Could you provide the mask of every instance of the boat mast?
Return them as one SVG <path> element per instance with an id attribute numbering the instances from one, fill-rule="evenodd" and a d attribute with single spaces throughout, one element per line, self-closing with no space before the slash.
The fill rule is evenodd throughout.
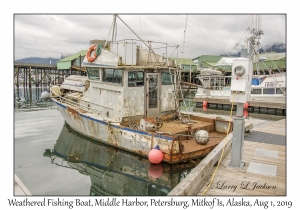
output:
<path id="1" fill-rule="evenodd" d="M 263 31 L 261 29 L 261 15 L 257 15 L 255 20 L 253 16 L 251 16 L 251 23 L 249 28 L 250 34 L 248 40 L 248 50 L 249 48 L 248 58 L 253 61 L 254 61 L 254 55 L 257 55 L 259 52 L 259 48 L 258 50 L 260 43 L 261 35 L 263 35 Z M 255 26 L 255 21 L 256 21 L 256 25 Z"/>
<path id="2" fill-rule="evenodd" d="M 106 48 L 107 43 L 112 29 L 113 27 L 112 40 L 112 44 L 113 42 L 114 33 L 116 20 L 116 15 L 114 15 L 112 24 L 107 38 L 104 45 L 104 48 Z"/>

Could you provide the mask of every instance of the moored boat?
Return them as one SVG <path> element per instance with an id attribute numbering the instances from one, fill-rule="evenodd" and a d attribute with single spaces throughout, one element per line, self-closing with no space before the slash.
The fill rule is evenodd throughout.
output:
<path id="1" fill-rule="evenodd" d="M 251 101 L 269 99 L 273 99 L 276 101 L 285 102 L 286 98 L 286 77 L 285 73 L 276 73 L 278 74 L 266 75 L 253 75 L 251 87 Z M 197 89 L 197 91 L 195 95 L 195 99 L 208 98 L 220 98 L 229 99 L 231 93 L 230 86 L 231 76 L 225 76 L 221 71 L 208 69 L 204 69 L 195 77 L 200 80 L 200 84 Z"/>
<path id="2" fill-rule="evenodd" d="M 190 115 L 188 112 L 182 113 L 180 104 L 185 104 L 181 88 L 180 73 L 181 69 L 175 62 L 166 55 L 168 44 L 164 43 L 130 39 L 130 40 L 113 41 L 109 42 L 106 40 L 103 45 L 92 43 L 82 64 L 87 70 L 87 77 L 73 75 L 67 78 L 61 86 L 51 86 L 51 96 L 68 125 L 77 132 L 88 137 L 114 147 L 147 157 L 149 152 L 156 147 L 163 153 L 162 162 L 172 163 L 186 162 L 206 155 L 222 141 L 232 126 L 231 122 L 222 121 Z M 156 48 L 165 48 L 164 55 L 155 54 L 151 45 L 162 45 Z M 216 123 L 226 123 L 227 129 L 217 130 Z"/>

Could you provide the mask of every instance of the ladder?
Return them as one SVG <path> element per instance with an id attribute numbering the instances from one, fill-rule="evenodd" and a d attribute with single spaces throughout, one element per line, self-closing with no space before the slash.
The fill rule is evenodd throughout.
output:
<path id="1" fill-rule="evenodd" d="M 174 73 L 172 72 L 170 66 L 169 68 L 169 72 L 172 86 L 173 98 L 174 96 L 176 114 L 181 122 L 185 124 L 190 122 L 190 118 L 189 114 L 184 98 L 181 85 L 181 68 L 179 68 L 177 67 L 174 71 Z M 182 101 L 186 111 L 186 114 L 182 114 L 180 110 L 180 102 Z M 173 78 L 174 76 L 174 80 Z"/>

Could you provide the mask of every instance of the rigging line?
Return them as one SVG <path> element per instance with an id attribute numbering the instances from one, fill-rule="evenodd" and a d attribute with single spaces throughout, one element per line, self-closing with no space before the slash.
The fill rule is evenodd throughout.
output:
<path id="1" fill-rule="evenodd" d="M 238 45 L 243 41 L 241 40 L 245 40 L 246 37 L 247 39 L 248 34 L 247 29 L 245 33 L 244 31 L 244 35 L 242 35 L 243 31 L 244 30 L 241 30 L 240 33 L 239 37 L 241 37 L 239 41 L 238 41 L 234 47 L 229 50 L 228 54 L 230 54 L 236 47 Z M 248 23 L 251 22 L 253 22 L 253 18 L 251 15 L 248 19 L 246 15 L 243 23 L 242 26 L 243 29 L 246 24 L 246 26 L 248 25 L 252 26 L 253 25 Z M 251 30 L 249 26 L 248 29 L 249 30 Z M 225 63 L 225 60 L 224 61 Z"/>
<path id="2" fill-rule="evenodd" d="M 235 49 L 237 44 L 240 44 L 242 41 L 243 38 L 244 40 L 246 36 L 247 38 L 247 34 L 245 34 L 244 37 L 243 37 L 238 41 L 240 42 L 236 43 L 236 45 L 232 48 L 228 51 L 228 54 L 232 53 L 230 52 L 233 51 Z M 247 33 L 246 31 L 245 33 Z"/>
<path id="3" fill-rule="evenodd" d="M 123 19 L 121 19 L 119 15 L 115 14 L 115 16 L 119 18 L 119 20 L 121 20 L 125 26 L 128 26 L 126 27 L 132 31 L 132 33 L 133 33 L 143 42 L 146 47 L 148 47 L 148 48 L 150 52 L 150 56 L 152 51 L 152 54 L 153 52 L 154 57 L 158 64 L 159 63 L 160 63 L 158 60 L 156 55 L 152 48 L 136 33 L 134 33 L 136 32 L 124 22 Z"/>
<path id="4" fill-rule="evenodd" d="M 178 50 L 179 45 L 175 46 L 175 48 L 171 55 L 167 58 L 170 59 L 173 54 L 176 50 L 177 48 Z M 177 57 L 178 57 L 178 56 L 177 55 Z"/>
<path id="5" fill-rule="evenodd" d="M 249 17 L 248 19 L 246 15 L 245 18 L 241 28 L 243 29 L 245 26 L 246 30 L 244 31 L 247 31 L 247 27 L 249 24 L 248 25 L 249 19 Z M 239 42 L 244 38 L 243 34 L 243 30 L 240 31 L 240 36 L 238 37 L 241 37 Z"/>
<path id="6" fill-rule="evenodd" d="M 117 22 L 115 22 L 115 39 L 113 40 L 116 40 L 117 36 Z"/>
<path id="7" fill-rule="evenodd" d="M 279 37 L 280 40 L 283 44 L 284 42 L 282 40 L 282 39 L 279 32 L 276 20 L 274 14 L 273 17 L 276 27 Z"/>
<path id="8" fill-rule="evenodd" d="M 16 32 L 14 33 L 22 35 L 36 38 L 43 39 L 51 41 L 65 42 L 74 43 L 79 43 L 86 44 L 89 42 L 85 42 L 69 41 L 65 40 L 53 39 L 45 37 L 34 35 L 21 32 Z"/>
<path id="9" fill-rule="evenodd" d="M 281 75 L 282 76 L 283 76 L 281 71 L 274 62 L 273 60 L 270 60 L 279 72 Z M 269 55 L 264 49 L 262 45 L 260 45 L 262 50 L 266 53 L 267 57 L 270 58 Z"/>
<path id="10" fill-rule="evenodd" d="M 141 18 L 139 14 L 140 26 L 140 35 L 141 33 Z"/>
<path id="11" fill-rule="evenodd" d="M 232 27 L 230 31 L 230 34 L 228 35 L 226 44 L 224 45 L 221 51 L 222 53 L 223 55 L 223 53 L 225 50 L 225 49 L 227 46 L 229 42 L 229 38 L 230 38 L 233 32 L 233 30 L 235 27 L 239 19 L 239 14 L 236 18 L 235 22 Z"/>
<path id="12" fill-rule="evenodd" d="M 272 51 L 272 47 L 274 42 L 275 44 L 274 37 L 272 31 L 273 31 L 272 26 L 272 24 L 267 24 L 268 28 L 270 31 L 271 32 L 270 35 L 271 42 L 270 47 L 271 45 L 271 50 L 269 51 Z M 268 17 L 270 21 L 271 22 L 272 22 L 271 18 L 269 15 Z"/>

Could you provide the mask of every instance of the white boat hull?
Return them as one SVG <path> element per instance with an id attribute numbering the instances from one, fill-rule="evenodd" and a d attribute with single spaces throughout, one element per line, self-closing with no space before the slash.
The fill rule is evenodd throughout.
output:
<path id="1" fill-rule="evenodd" d="M 200 87 L 199 87 L 195 95 L 195 99 L 211 98 L 226 99 L 230 100 L 230 96 L 231 94 L 230 90 L 211 90 Z M 285 94 L 251 94 L 251 100 L 249 101 L 266 101 L 273 102 L 271 101 L 278 102 L 286 102 L 286 98 Z"/>
<path id="2" fill-rule="evenodd" d="M 153 137 L 147 132 L 136 130 L 116 124 L 112 123 L 105 122 L 94 116 L 86 115 L 78 112 L 69 108 L 55 100 L 58 109 L 66 121 L 66 123 L 72 127 L 76 131 L 95 140 L 100 141 L 104 143 L 112 146 L 116 146 L 121 149 L 129 151 L 136 151 L 136 153 L 147 156 L 148 152 L 152 149 L 151 144 L 155 146 L 159 144 L 161 150 L 168 150 L 171 146 L 172 138 L 158 134 Z"/>

